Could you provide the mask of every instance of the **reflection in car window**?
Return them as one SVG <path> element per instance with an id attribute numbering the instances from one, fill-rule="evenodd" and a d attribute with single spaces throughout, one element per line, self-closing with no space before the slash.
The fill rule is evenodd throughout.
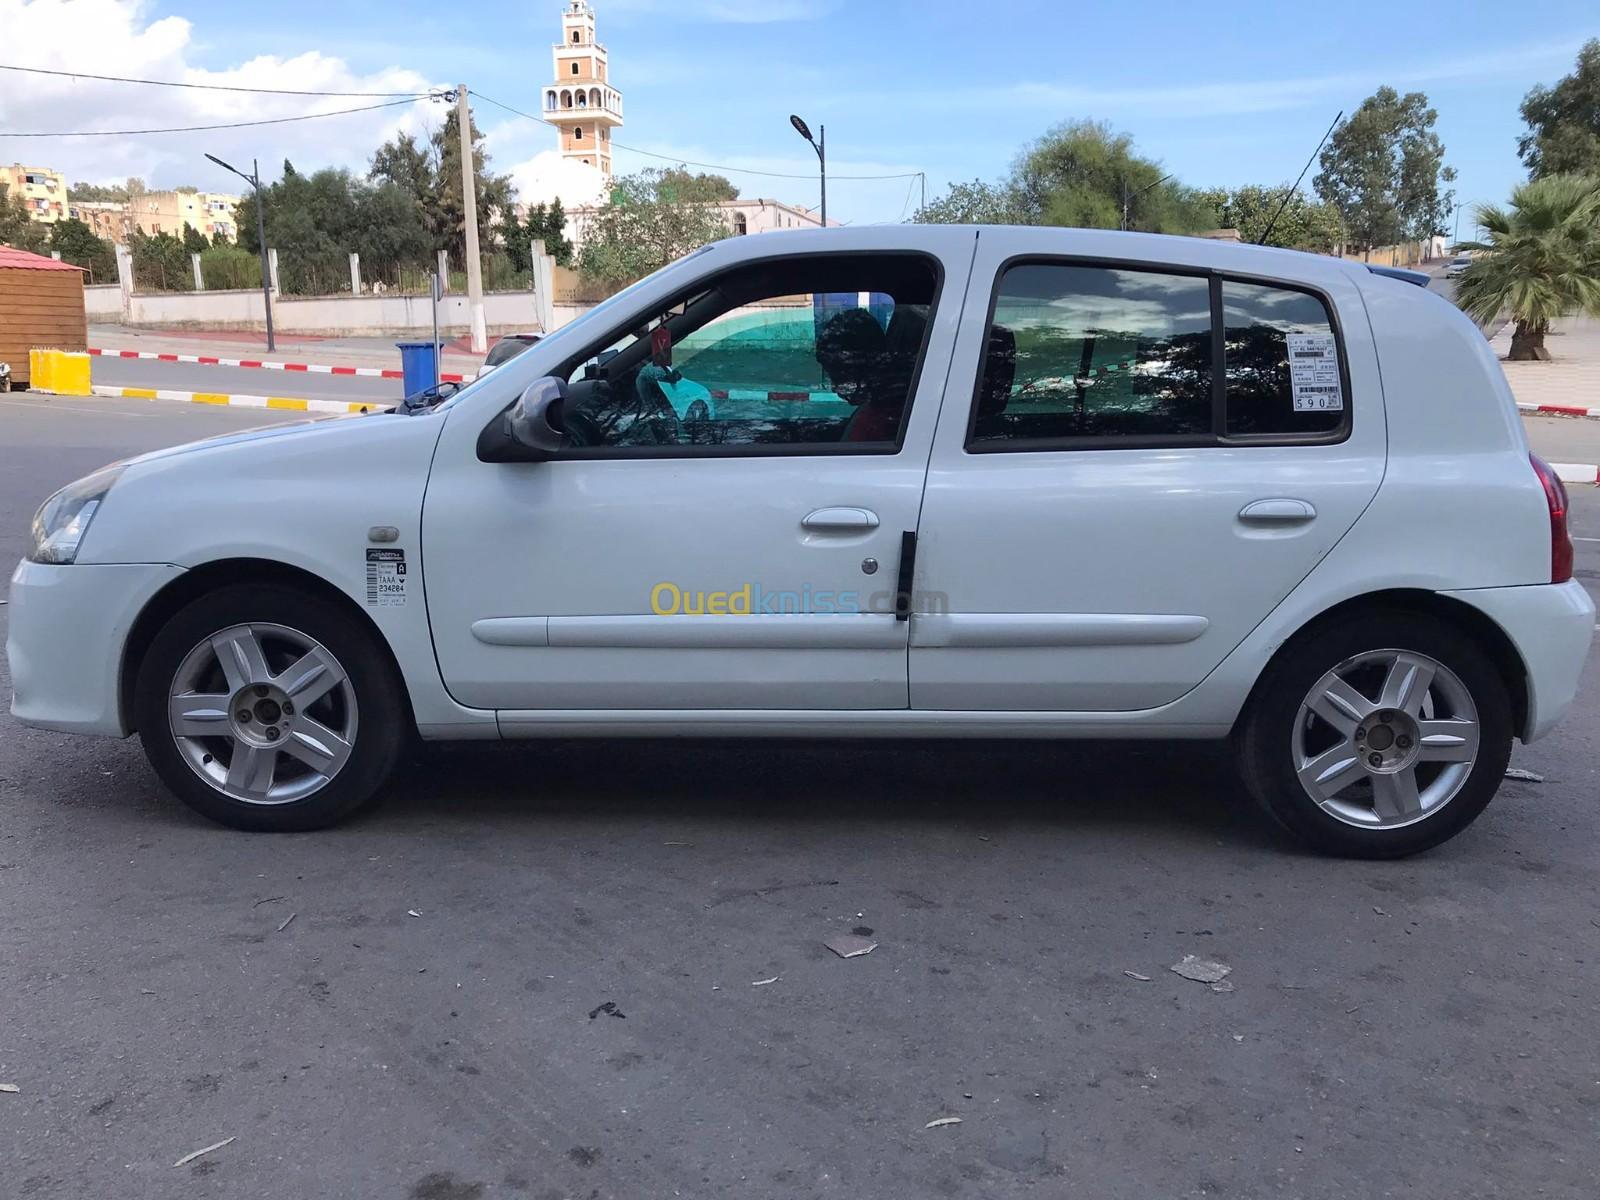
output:
<path id="1" fill-rule="evenodd" d="M 1227 434 L 1324 434 L 1340 428 L 1346 412 L 1342 381 L 1334 379 L 1319 383 L 1304 377 L 1297 393 L 1290 376 L 1291 340 L 1297 349 L 1333 350 L 1333 329 L 1326 309 L 1321 299 L 1306 293 L 1229 280 L 1222 283 L 1227 391 Z"/>
<path id="2" fill-rule="evenodd" d="M 1212 348 L 1208 282 L 1205 278 L 1132 270 L 1036 263 L 1016 265 L 1005 272 L 998 291 L 972 437 L 973 443 L 1029 442 L 1104 436 L 1162 437 L 1210 434 L 1212 427 Z"/>
<path id="3" fill-rule="evenodd" d="M 593 348 L 567 367 L 568 393 L 562 417 L 567 438 L 573 447 L 766 447 L 817 452 L 857 449 L 890 453 L 898 447 L 935 297 L 937 275 L 931 263 L 918 255 L 812 256 L 747 265 L 718 276 L 711 286 L 645 319 L 606 346 Z"/>

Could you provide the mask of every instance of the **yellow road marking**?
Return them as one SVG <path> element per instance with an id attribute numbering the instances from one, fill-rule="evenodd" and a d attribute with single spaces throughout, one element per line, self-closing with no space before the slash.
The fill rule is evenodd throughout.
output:
<path id="1" fill-rule="evenodd" d="M 153 400 L 157 398 L 157 393 L 155 389 L 132 388 L 124 387 L 121 393 L 124 398 L 139 398 Z"/>
<path id="2" fill-rule="evenodd" d="M 220 405 L 229 405 L 231 398 L 228 394 L 204 393 L 197 392 L 190 395 L 191 402 L 203 404 Z"/>
<path id="3" fill-rule="evenodd" d="M 267 402 L 268 409 L 284 409 L 300 411 L 306 411 L 308 407 L 306 400 L 302 399 L 277 397 L 268 397 Z"/>

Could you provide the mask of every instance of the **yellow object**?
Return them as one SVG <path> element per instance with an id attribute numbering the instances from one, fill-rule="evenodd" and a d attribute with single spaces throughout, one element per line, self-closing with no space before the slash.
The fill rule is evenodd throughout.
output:
<path id="1" fill-rule="evenodd" d="M 45 391 L 53 391 L 52 369 L 53 361 L 51 356 L 53 352 L 43 348 L 29 348 L 29 387 L 34 390 Z"/>
<path id="2" fill-rule="evenodd" d="M 91 396 L 90 367 L 89 355 L 81 352 L 70 352 L 47 348 L 29 348 L 29 387 L 33 390 L 73 396 Z"/>
<path id="3" fill-rule="evenodd" d="M 48 369 L 51 377 L 51 390 L 61 395 L 82 396 L 91 396 L 90 369 L 90 356 L 82 352 L 48 351 L 46 356 L 52 360 Z"/>

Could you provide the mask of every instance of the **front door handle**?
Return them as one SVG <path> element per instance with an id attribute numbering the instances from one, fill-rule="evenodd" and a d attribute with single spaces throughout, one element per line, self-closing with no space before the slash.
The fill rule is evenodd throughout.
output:
<path id="1" fill-rule="evenodd" d="M 1238 515 L 1241 520 L 1254 523 L 1302 523 L 1315 519 L 1316 511 L 1313 505 L 1306 501 L 1292 498 L 1270 498 L 1255 501 L 1243 506 Z"/>
<path id="2" fill-rule="evenodd" d="M 831 532 L 856 532 L 876 529 L 880 523 L 877 515 L 872 511 L 857 507 L 827 507 L 810 512 L 801 522 L 803 528 L 814 531 Z"/>

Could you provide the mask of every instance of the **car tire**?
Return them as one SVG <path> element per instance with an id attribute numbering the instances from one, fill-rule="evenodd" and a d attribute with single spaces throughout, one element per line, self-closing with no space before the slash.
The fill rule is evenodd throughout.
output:
<path id="1" fill-rule="evenodd" d="M 190 808 L 226 826 L 251 831 L 306 831 L 333 825 L 374 798 L 392 771 L 412 727 L 403 682 L 390 656 L 375 634 L 338 604 L 285 585 L 230 585 L 201 596 L 174 614 L 157 634 L 140 664 L 134 693 L 135 719 L 146 755 L 163 782 Z"/>
<path id="2" fill-rule="evenodd" d="M 1319 853 L 1367 859 L 1398 859 L 1434 847 L 1466 828 L 1493 798 L 1505 774 L 1513 736 L 1513 712 L 1507 686 L 1494 662 L 1472 638 L 1439 619 L 1401 610 L 1370 610 L 1345 616 L 1291 643 L 1268 667 L 1237 730 L 1236 751 L 1242 780 L 1256 801 L 1296 837 Z"/>

